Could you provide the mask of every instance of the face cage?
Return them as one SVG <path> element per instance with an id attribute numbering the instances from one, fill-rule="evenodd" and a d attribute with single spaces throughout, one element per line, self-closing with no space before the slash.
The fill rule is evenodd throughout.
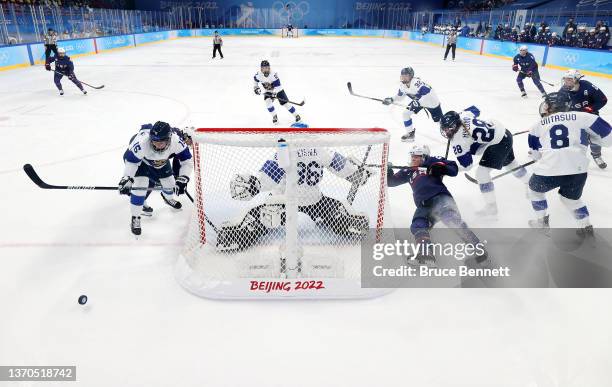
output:
<path id="1" fill-rule="evenodd" d="M 413 77 L 410 77 L 412 76 L 406 74 L 402 74 L 401 76 L 400 74 L 400 82 L 407 86 L 409 86 L 411 81 Z"/>
<path id="2" fill-rule="evenodd" d="M 270 66 L 262 66 L 261 68 L 261 72 L 265 75 L 263 76 L 267 76 L 269 75 L 271 71 Z"/>
<path id="3" fill-rule="evenodd" d="M 167 139 L 154 140 L 152 139 L 150 140 L 152 149 L 156 152 L 161 153 L 168 149 L 170 147 L 171 141 L 171 137 Z M 154 144 L 154 142 L 162 142 L 160 141 L 165 141 L 166 145 L 161 149 L 157 148 Z"/>

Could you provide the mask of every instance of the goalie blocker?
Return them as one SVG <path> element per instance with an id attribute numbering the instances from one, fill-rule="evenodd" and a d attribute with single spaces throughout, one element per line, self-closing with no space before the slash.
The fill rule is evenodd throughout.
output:
<path id="1" fill-rule="evenodd" d="M 348 298 L 374 296 L 388 291 L 361 288 L 361 239 L 369 229 L 382 230 L 389 216 L 385 216 L 386 164 L 389 134 L 383 129 L 358 129 L 266 128 L 262 129 L 199 129 L 193 134 L 195 208 L 185 247 L 176 266 L 176 277 L 186 289 L 198 295 L 213 298 Z M 262 290 L 261 283 L 283 283 L 283 290 Z M 316 289 L 300 287 L 314 281 L 321 284 Z M 353 201 L 348 199 L 354 186 L 358 187 Z M 206 218 L 216 225 L 216 229 L 207 225 Z"/>

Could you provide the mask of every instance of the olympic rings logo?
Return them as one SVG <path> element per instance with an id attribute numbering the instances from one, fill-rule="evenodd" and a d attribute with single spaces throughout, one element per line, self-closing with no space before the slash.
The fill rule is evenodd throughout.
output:
<path id="1" fill-rule="evenodd" d="M 310 8 L 310 4 L 306 1 L 301 1 L 297 3 L 294 1 L 289 1 L 285 2 L 281 1 L 275 1 L 272 5 L 272 10 L 278 14 L 281 18 L 285 18 L 292 21 L 298 21 L 303 19 L 305 15 L 309 14 Z"/>

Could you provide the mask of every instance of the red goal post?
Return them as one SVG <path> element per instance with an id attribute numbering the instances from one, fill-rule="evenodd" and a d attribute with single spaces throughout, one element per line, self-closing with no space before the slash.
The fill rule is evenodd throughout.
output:
<path id="1" fill-rule="evenodd" d="M 390 220 L 387 213 L 386 177 L 389 137 L 387 130 L 380 128 L 349 129 L 343 128 L 199 128 L 192 133 L 194 165 L 193 184 L 195 207 L 190 223 L 187 237 L 176 267 L 177 280 L 188 290 L 200 296 L 215 298 L 328 298 L 365 297 L 381 294 L 381 289 L 365 289 L 360 286 L 360 245 L 358 231 L 375 230 L 377 238 Z M 252 198 L 235 198 L 232 184 L 242 187 L 251 175 L 261 184 L 261 191 L 257 190 Z M 320 288 L 294 289 L 303 280 L 322 284 Z M 275 287 L 284 288 L 277 291 L 266 291 L 258 288 Z M 368 176 L 356 182 L 353 176 Z M 356 189 L 351 200 L 349 191 Z"/>

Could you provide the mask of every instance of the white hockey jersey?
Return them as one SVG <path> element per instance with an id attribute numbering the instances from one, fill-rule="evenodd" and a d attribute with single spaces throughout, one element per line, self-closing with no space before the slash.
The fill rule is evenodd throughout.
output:
<path id="1" fill-rule="evenodd" d="M 459 113 L 462 121 L 465 128 L 461 128 L 453 137 L 450 145 L 460 165 L 464 169 L 470 169 L 473 164 L 473 156 L 483 154 L 488 147 L 499 143 L 503 138 L 506 133 L 506 128 L 499 122 L 495 120 L 486 120 L 478 119 L 480 112 L 475 106 L 472 106 Z"/>
<path id="2" fill-rule="evenodd" d="M 326 150 L 318 148 L 301 148 L 295 150 L 295 158 L 298 176 L 297 187 L 297 192 L 298 204 L 302 206 L 314 204 L 320 200 L 322 195 L 321 191 L 321 187 L 324 180 L 324 171 L 326 169 L 335 175 L 344 179 L 352 175 L 358 168 L 356 164 L 346 157 L 336 152 L 330 152 Z M 283 193 L 285 188 L 285 179 L 286 171 L 278 164 L 278 154 L 275 154 L 274 159 L 266 161 L 256 176 L 261 184 L 260 191 L 272 191 L 278 194 Z"/>
<path id="3" fill-rule="evenodd" d="M 578 174 L 587 172 L 589 160 L 587 156 L 587 149 L 590 142 L 606 146 L 612 145 L 612 137 L 610 124 L 598 116 L 588 112 L 558 112 L 543 118 L 531 128 L 528 138 L 531 157 L 539 161 L 534 165 L 534 173 L 543 176 L 556 176 Z"/>
<path id="4" fill-rule="evenodd" d="M 411 99 L 419 101 L 420 105 L 427 108 L 434 108 L 440 105 L 439 100 L 432 87 L 417 77 L 416 77 L 411 80 L 409 87 L 400 82 L 400 86 L 397 95 L 394 99 L 396 102 L 402 100 L 406 95 Z"/>
<path id="5" fill-rule="evenodd" d="M 175 155 L 181 163 L 181 167 L 179 175 L 189 176 L 193 169 L 193 160 L 190 150 L 177 134 L 173 132 L 171 136 L 170 144 L 164 151 L 160 152 L 153 149 L 149 136 L 149 130 L 142 129 L 131 142 L 124 156 L 125 160 L 125 167 L 124 176 L 134 176 L 138 168 L 142 162 L 154 168 L 158 169 L 163 167 L 172 155 Z"/>
<path id="6" fill-rule="evenodd" d="M 254 77 L 254 87 L 257 87 L 260 82 L 264 88 L 264 92 L 269 92 L 278 93 L 284 89 L 281 85 L 280 80 L 276 72 L 271 72 L 267 77 L 259 70 Z"/>

